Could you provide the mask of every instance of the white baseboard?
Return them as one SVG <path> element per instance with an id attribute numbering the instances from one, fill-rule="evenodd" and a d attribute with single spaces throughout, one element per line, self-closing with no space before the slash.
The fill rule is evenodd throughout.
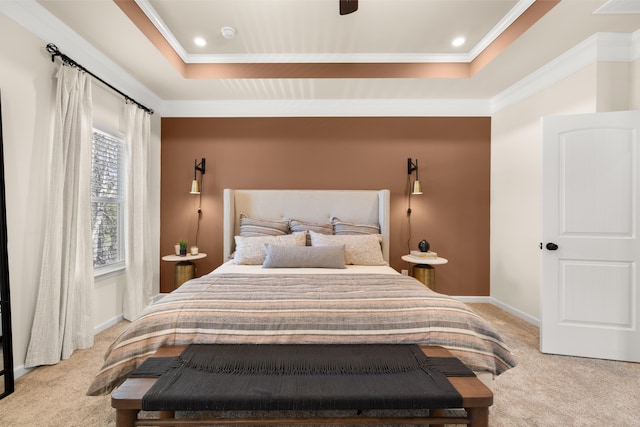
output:
<path id="1" fill-rule="evenodd" d="M 97 334 L 101 332 L 118 323 L 124 319 L 122 314 L 121 314 L 105 322 L 94 327 L 94 334 Z M 24 365 L 14 367 L 14 379 L 17 379 L 23 375 L 29 372 L 35 368 L 25 368 Z"/>
<path id="2" fill-rule="evenodd" d="M 96 326 L 94 329 L 94 334 L 97 334 L 109 328 L 110 327 L 115 325 L 124 319 L 123 315 L 121 314 L 101 324 Z"/>
<path id="3" fill-rule="evenodd" d="M 521 311 L 517 309 L 494 298 L 491 298 L 491 303 L 500 308 L 522 319 L 535 326 L 540 327 L 540 320 Z"/>
<path id="4" fill-rule="evenodd" d="M 488 303 L 492 304 L 529 323 L 538 327 L 541 325 L 538 319 L 523 312 L 492 297 L 486 296 L 454 296 L 455 299 L 466 303 Z"/>
<path id="5" fill-rule="evenodd" d="M 491 297 L 487 296 L 453 296 L 453 298 L 462 302 L 469 303 L 492 303 Z"/>
<path id="6" fill-rule="evenodd" d="M 124 318 L 122 313 L 113 318 L 99 325 L 94 328 L 94 334 L 97 334 L 109 328 L 110 327 L 115 325 L 125 319 Z M 163 293 L 159 293 L 152 297 L 152 301 L 154 304 L 169 294 Z"/>
<path id="7" fill-rule="evenodd" d="M 35 368 L 25 368 L 24 365 L 21 365 L 17 367 L 14 367 L 14 379 L 17 379 L 23 375 L 24 375 L 29 372 Z"/>

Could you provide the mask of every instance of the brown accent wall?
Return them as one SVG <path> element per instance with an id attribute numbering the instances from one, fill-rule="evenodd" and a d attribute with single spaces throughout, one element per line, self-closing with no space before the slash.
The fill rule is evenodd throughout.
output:
<path id="1" fill-rule="evenodd" d="M 364 118 L 163 118 L 161 152 L 161 255 L 173 253 L 173 244 L 180 239 L 195 240 L 199 197 L 188 193 L 193 174 L 194 159 L 206 158 L 206 173 L 203 178 L 202 207 L 198 244 L 200 251 L 208 254 L 207 258 L 197 261 L 198 274 L 207 273 L 222 263 L 222 192 L 224 188 L 267 189 L 389 189 L 391 193 L 391 266 L 398 270 L 409 268 L 400 258 L 409 251 L 407 158 L 418 159 L 424 194 L 411 197 L 411 250 L 423 238 L 429 241 L 433 250 L 449 260 L 448 264 L 436 267 L 436 291 L 453 295 L 489 295 L 490 118 L 368 117 Z M 161 262 L 161 292 L 173 290 L 173 262 Z"/>

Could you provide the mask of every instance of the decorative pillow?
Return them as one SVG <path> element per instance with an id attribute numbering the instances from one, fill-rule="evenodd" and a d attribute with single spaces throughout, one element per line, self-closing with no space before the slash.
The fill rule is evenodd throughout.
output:
<path id="1" fill-rule="evenodd" d="M 240 214 L 240 236 L 246 237 L 261 236 L 273 236 L 289 234 L 289 219 L 280 219 L 268 220 L 249 217 L 244 214 Z"/>
<path id="2" fill-rule="evenodd" d="M 322 224 L 318 223 L 308 222 L 292 219 L 289 224 L 290 230 L 293 232 L 308 231 L 312 231 L 323 234 L 334 234 L 333 227 L 331 223 Z M 307 246 L 311 246 L 310 236 L 311 235 L 307 235 Z"/>
<path id="3" fill-rule="evenodd" d="M 377 224 L 359 224 L 342 221 L 337 218 L 333 217 L 332 222 L 335 235 L 347 235 L 370 234 L 380 234 L 380 226 Z"/>
<path id="4" fill-rule="evenodd" d="M 349 235 L 324 235 L 310 231 L 312 246 L 328 246 L 345 245 L 345 263 L 356 265 L 386 265 L 382 253 L 381 244 L 382 236 L 375 234 Z"/>
<path id="5" fill-rule="evenodd" d="M 240 265 L 259 265 L 263 263 L 266 256 L 265 245 L 270 244 L 284 246 L 305 246 L 306 242 L 306 233 L 302 232 L 281 236 L 257 236 L 251 237 L 235 236 L 236 250 L 234 256 L 233 263 Z"/>
<path id="6" fill-rule="evenodd" d="M 268 244 L 266 246 L 266 258 L 262 266 L 264 268 L 322 268 L 345 269 L 344 245 L 338 246 L 310 247 L 312 246 L 279 246 Z"/>

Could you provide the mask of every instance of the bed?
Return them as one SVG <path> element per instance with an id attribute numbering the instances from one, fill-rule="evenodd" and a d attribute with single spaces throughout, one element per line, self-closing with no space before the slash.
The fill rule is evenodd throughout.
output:
<path id="1" fill-rule="evenodd" d="M 224 191 L 224 225 L 223 250 L 226 262 L 208 274 L 189 281 L 145 310 L 112 344 L 105 355 L 105 363 L 88 390 L 89 395 L 108 394 L 160 347 L 191 344 L 412 344 L 442 346 L 475 372 L 485 377 L 498 375 L 516 365 L 515 359 L 493 326 L 461 302 L 430 290 L 414 278 L 401 275 L 389 266 L 389 191 L 269 190 L 228 190 Z"/>

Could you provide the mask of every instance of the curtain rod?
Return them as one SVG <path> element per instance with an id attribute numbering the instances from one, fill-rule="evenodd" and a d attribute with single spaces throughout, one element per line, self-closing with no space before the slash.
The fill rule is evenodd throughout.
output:
<path id="1" fill-rule="evenodd" d="M 60 57 L 62 61 L 66 64 L 79 69 L 89 74 L 102 83 L 111 89 L 124 97 L 127 102 L 131 102 L 136 104 L 139 108 L 153 115 L 154 111 L 130 97 L 107 82 L 90 71 L 60 51 L 55 44 L 51 43 L 46 45 L 46 49 L 51 55 L 51 61 L 55 61 L 55 57 Z"/>

